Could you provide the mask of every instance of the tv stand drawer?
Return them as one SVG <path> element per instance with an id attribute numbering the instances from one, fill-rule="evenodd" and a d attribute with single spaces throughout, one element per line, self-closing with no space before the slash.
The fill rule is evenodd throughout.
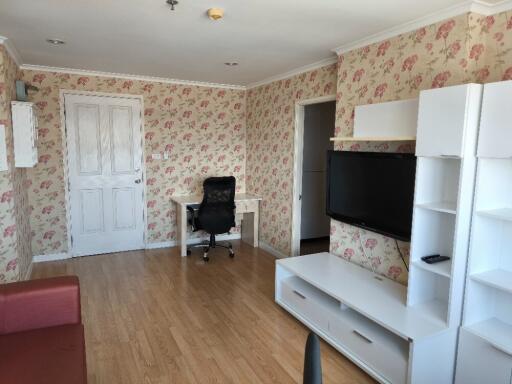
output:
<path id="1" fill-rule="evenodd" d="M 325 331 L 328 330 L 329 311 L 335 310 L 336 307 L 339 306 L 339 302 L 317 289 L 298 277 L 290 277 L 282 281 L 282 298 L 283 302 L 299 314 L 309 321 L 315 326 Z"/>
<path id="2" fill-rule="evenodd" d="M 406 383 L 407 377 L 409 343 L 376 324 L 370 320 L 350 309 L 340 312 L 348 312 L 339 316 L 335 316 L 331 318 L 329 326 L 329 332 L 336 341 L 347 349 L 356 357 L 384 377 L 390 382 L 396 384 Z"/>

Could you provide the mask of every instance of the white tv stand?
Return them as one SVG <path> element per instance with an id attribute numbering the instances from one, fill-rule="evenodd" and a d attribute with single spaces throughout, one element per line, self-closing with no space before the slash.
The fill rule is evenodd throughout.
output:
<path id="1" fill-rule="evenodd" d="M 312 255 L 284 259 L 276 261 L 276 287 L 275 298 L 276 302 L 381 383 L 443 384 L 453 382 L 453 356 L 455 352 L 457 333 L 455 328 L 449 328 L 445 322 L 406 305 L 407 288 L 329 253 L 321 253 Z"/>

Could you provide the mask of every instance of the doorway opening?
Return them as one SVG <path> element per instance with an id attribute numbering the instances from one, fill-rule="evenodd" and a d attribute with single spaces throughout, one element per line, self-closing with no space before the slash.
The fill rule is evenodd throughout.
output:
<path id="1" fill-rule="evenodd" d="M 327 151 L 333 149 L 333 142 L 329 139 L 334 136 L 335 128 L 335 111 L 336 107 L 334 98 L 328 97 L 323 99 L 309 100 L 297 106 L 296 146 L 295 151 L 295 177 L 294 184 L 297 197 L 294 195 L 293 224 L 292 256 L 302 255 L 329 251 L 330 219 L 326 213 L 326 169 Z"/>

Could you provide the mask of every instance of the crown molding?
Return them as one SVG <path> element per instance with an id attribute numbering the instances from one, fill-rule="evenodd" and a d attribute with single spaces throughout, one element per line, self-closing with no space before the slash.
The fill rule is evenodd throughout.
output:
<path id="1" fill-rule="evenodd" d="M 0 36 L 0 45 L 3 45 L 6 49 L 6 50 L 18 66 L 19 68 L 22 64 L 22 59 L 19 53 L 16 49 L 14 45 L 11 40 L 6 37 L 2 36 Z"/>
<path id="2" fill-rule="evenodd" d="M 337 57 L 331 57 L 314 63 L 296 68 L 287 72 L 267 78 L 266 79 L 248 84 L 246 88 L 250 89 L 264 85 L 273 82 L 285 79 L 313 70 L 332 64 L 337 63 Z"/>
<path id="3" fill-rule="evenodd" d="M 491 15 L 507 11 L 512 9 L 512 0 L 503 0 L 495 3 L 491 3 L 484 0 L 474 0 L 473 3 L 472 12 L 479 13 L 486 15 Z"/>
<path id="4" fill-rule="evenodd" d="M 428 15 L 379 32 L 353 42 L 342 45 L 332 50 L 338 55 L 382 41 L 397 36 L 401 34 L 410 32 L 418 29 L 441 21 L 449 18 L 471 12 L 482 14 L 487 16 L 512 9 L 512 0 L 504 0 L 497 3 L 492 3 L 482 0 L 474 0 L 472 1 L 466 1 L 456 5 Z"/>
<path id="5" fill-rule="evenodd" d="M 62 73 L 75 75 L 88 76 L 108 77 L 139 81 L 154 82 L 182 85 L 195 86 L 214 88 L 220 88 L 238 90 L 245 90 L 246 86 L 227 84 L 215 83 L 198 81 L 180 80 L 176 79 L 150 76 L 136 75 L 103 71 L 85 70 L 60 67 L 44 66 L 40 65 L 22 64 L 19 69 L 25 70 Z"/>

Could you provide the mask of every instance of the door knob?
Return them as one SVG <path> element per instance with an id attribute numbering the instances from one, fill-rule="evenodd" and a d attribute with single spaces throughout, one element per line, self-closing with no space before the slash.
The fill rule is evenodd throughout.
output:
<path id="1" fill-rule="evenodd" d="M 136 184 L 140 184 L 141 183 L 141 179 L 136 179 L 135 182 Z"/>

